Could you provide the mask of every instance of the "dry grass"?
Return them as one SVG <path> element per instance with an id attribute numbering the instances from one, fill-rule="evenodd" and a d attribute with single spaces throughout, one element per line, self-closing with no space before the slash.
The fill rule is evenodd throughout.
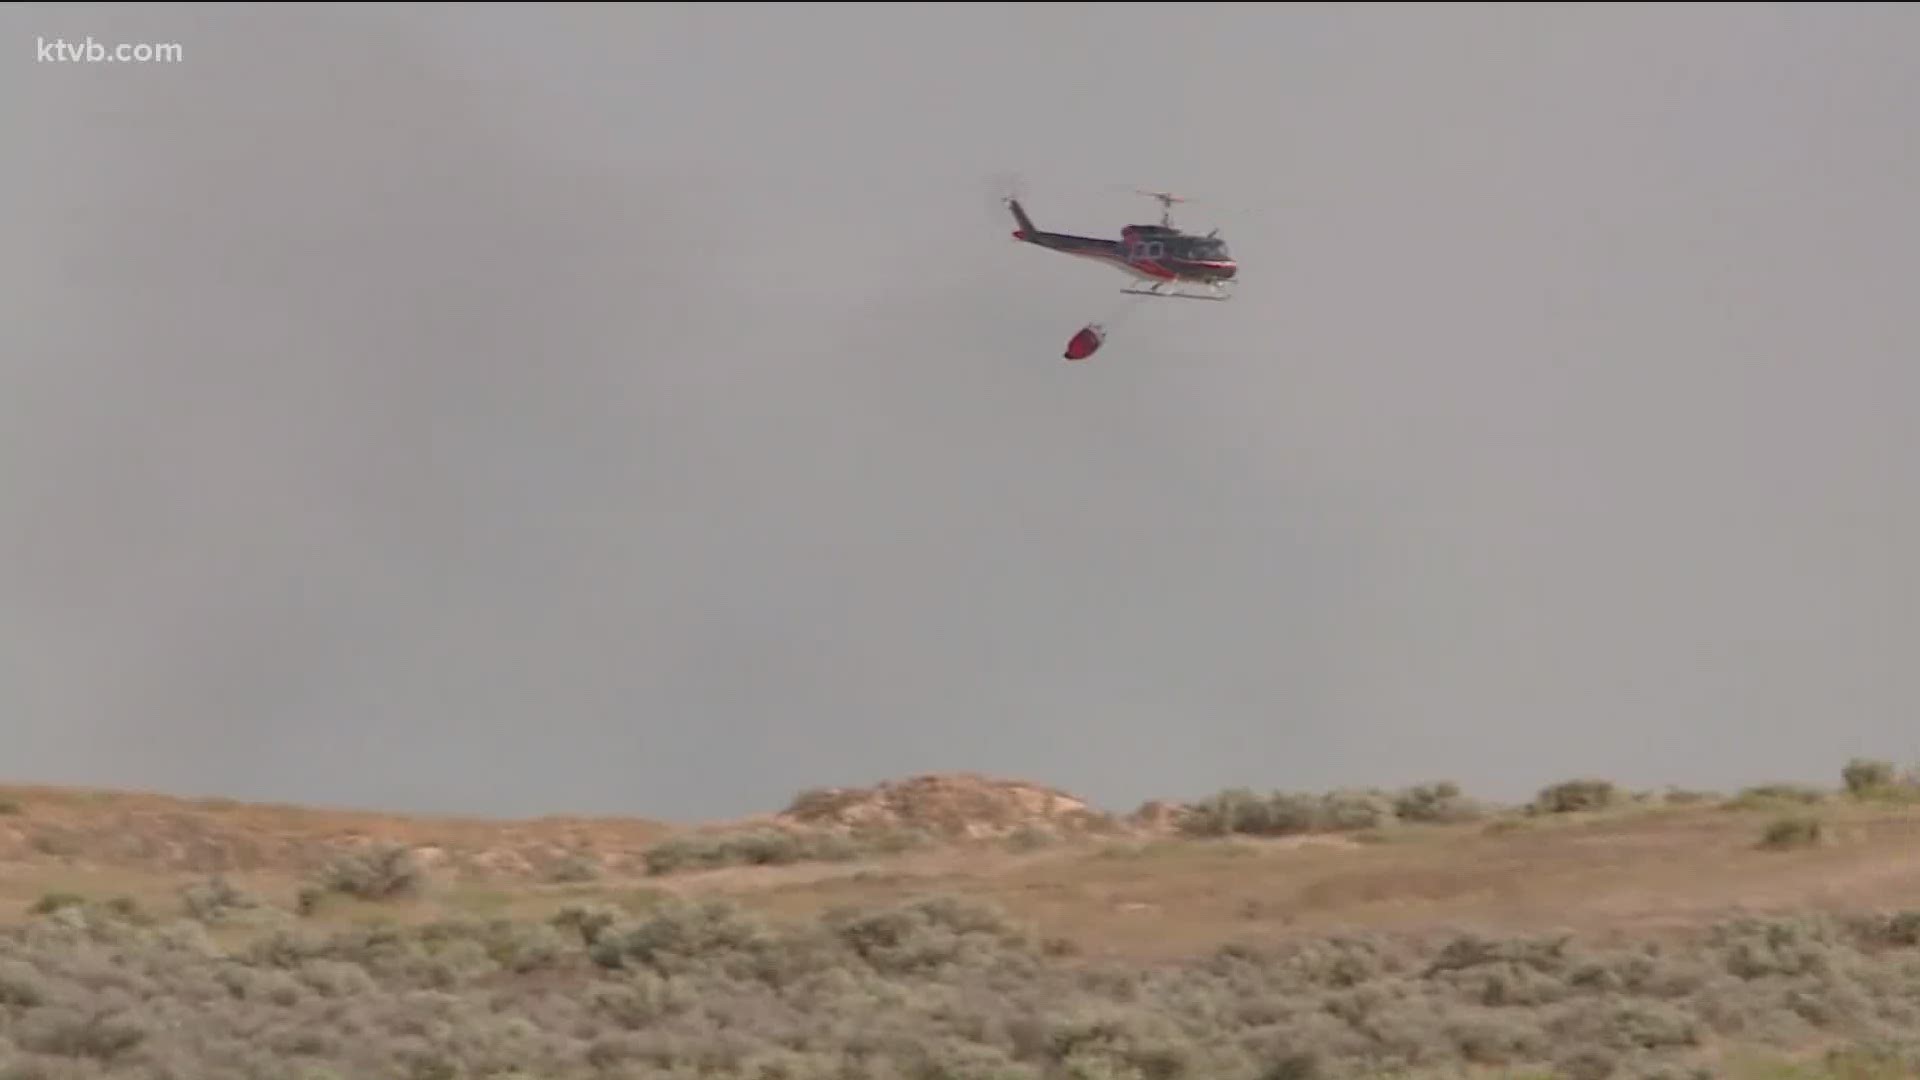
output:
<path id="1" fill-rule="evenodd" d="M 644 851 L 675 830 L 668 824 L 648 820 L 554 817 L 516 821 L 399 815 L 246 803 L 223 799 L 185 799 L 150 793 L 15 786 L 0 787 L 0 850 L 0 863 L 31 862 L 46 857 L 167 874 L 248 873 L 308 873 L 343 851 L 387 842 L 412 847 L 423 861 L 456 876 L 538 876 L 549 873 L 579 852 L 592 852 L 601 863 L 622 869 L 641 866 Z"/>
<path id="2" fill-rule="evenodd" d="M 0 816 L 0 910 L 17 917 L 47 891 L 130 896 L 163 910 L 176 903 L 182 885 L 219 873 L 244 890 L 288 910 L 340 856 L 390 843 L 412 849 L 427 877 L 423 893 L 400 902 L 359 904 L 331 895 L 313 916 L 329 923 L 374 911 L 387 918 L 420 919 L 477 911 L 540 918 L 568 901 L 629 893 L 726 896 L 775 914 L 809 918 L 835 904 L 881 902 L 933 889 L 988 899 L 1094 950 L 1146 957 L 1176 955 L 1229 938 L 1269 940 L 1348 927 L 1402 930 L 1464 926 L 1638 934 L 1681 930 L 1732 914 L 1920 905 L 1920 809 L 1907 800 L 1829 797 L 1815 803 L 1745 793 L 1728 800 L 1619 800 L 1592 810 L 1535 814 L 1512 809 L 1474 820 L 1268 837 L 1187 838 L 1165 826 L 1059 834 L 1025 845 L 1005 841 L 1011 823 L 996 809 L 996 842 L 925 842 L 842 852 L 834 858 L 686 869 L 668 876 L 649 873 L 647 853 L 699 834 L 650 821 L 428 819 L 119 793 L 0 787 L 15 812 Z"/>
<path id="3" fill-rule="evenodd" d="M 1630 811 L 1503 831 L 1476 826 L 1426 826 L 1361 842 L 1345 838 L 1198 841 L 1169 838 L 1069 845 L 1025 856 L 993 851 L 943 851 L 869 867 L 772 869 L 695 875 L 673 884 L 678 891 L 719 893 L 784 914 L 804 917 L 836 904 L 874 902 L 932 889 L 989 899 L 1091 949 L 1144 957 L 1179 955 L 1228 938 L 1270 940 L 1347 928 L 1409 930 L 1470 926 L 1515 930 L 1561 928 L 1588 933 L 1666 934 L 1736 914 L 1920 905 L 1920 813 L 1841 804 L 1822 811 L 1824 845 L 1782 855 L 1757 844 L 1774 816 L 1770 811 L 1700 807 Z"/>

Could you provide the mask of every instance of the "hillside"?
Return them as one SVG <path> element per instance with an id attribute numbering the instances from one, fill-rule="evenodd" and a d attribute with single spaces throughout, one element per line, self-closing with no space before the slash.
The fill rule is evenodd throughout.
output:
<path id="1" fill-rule="evenodd" d="M 257 1075 L 221 1021 L 167 1027 L 168 1001 L 199 993 L 201 963 L 241 961 L 265 1010 L 284 997 L 282 1027 L 314 1077 L 842 1076 L 862 1015 L 904 1041 L 882 1055 L 900 1075 L 987 1077 L 1268 1078 L 1524 1064 L 1575 1077 L 1650 1075 L 1657 1065 L 1732 1076 L 1746 1056 L 1843 1046 L 1880 1055 L 1920 1043 L 1920 935 L 1902 911 L 1920 908 L 1920 787 L 1883 765 L 1851 763 L 1831 790 L 1769 785 L 1731 794 L 1631 793 L 1588 779 L 1547 786 L 1528 806 L 1489 806 L 1444 783 L 1396 791 L 1221 794 L 1118 813 L 1041 784 L 964 774 L 918 776 L 865 788 L 805 791 L 782 810 L 722 826 L 591 819 L 431 819 L 97 791 L 0 788 L 0 902 L 15 929 L 0 950 L 0 1061 L 85 1062 L 83 1072 L 10 1075 Z M 361 1047 L 322 1034 L 325 1000 L 366 998 L 369 1031 L 388 1008 L 415 1019 Z M 1118 1024 L 1077 1057 L 1014 1023 L 1006 997 L 1025 999 L 1033 1024 Z M 726 1043 L 716 1016 L 745 1009 L 772 1031 L 803 1030 L 821 1009 L 840 1017 L 830 1035 Z M 144 989 L 127 999 L 71 945 L 85 940 L 145 967 Z M 523 1025 L 475 1050 L 464 1003 L 484 991 Z M 455 1011 L 430 1021 L 414 991 L 433 987 Z M 124 1049 L 89 1049 L 114 1022 L 128 1025 Z M 935 1040 L 944 1066 L 913 1065 L 916 1041 Z M 977 978 L 1002 986 L 993 999 L 968 997 Z M 831 990 L 803 972 L 843 972 Z M 564 1009 L 541 988 L 571 986 Z M 152 1073 L 162 1057 L 191 1069 Z M 1301 993 L 1322 1004 L 1296 1016 Z"/>
<path id="2" fill-rule="evenodd" d="M 1554 784 L 1526 807 L 1482 804 L 1450 786 L 1309 794 L 1229 791 L 1188 803 L 1155 802 L 1123 815 L 1046 785 L 970 774 L 928 774 L 861 788 L 804 791 L 781 811 L 731 823 L 682 826 L 642 819 L 415 817 L 112 791 L 0 786 L 0 917 L 20 918 L 47 891 L 121 892 L 163 905 L 184 883 L 219 878 L 288 903 L 345 864 L 383 857 L 403 861 L 422 884 L 403 907 L 381 906 L 381 915 L 425 916 L 475 906 L 538 913 L 561 898 L 625 890 L 737 897 L 774 911 L 805 914 L 845 900 L 875 900 L 933 887 L 1000 901 L 1100 950 L 1175 952 L 1227 935 L 1265 937 L 1342 925 L 1419 927 L 1464 922 L 1641 930 L 1682 928 L 1731 913 L 1920 904 L 1920 813 L 1888 769 L 1881 779 L 1822 789 L 1770 784 L 1731 794 L 1625 792 L 1598 780 Z M 1819 837 L 1778 850 L 1761 842 L 1768 828 L 1806 828 L 1801 819 L 1818 821 Z"/>

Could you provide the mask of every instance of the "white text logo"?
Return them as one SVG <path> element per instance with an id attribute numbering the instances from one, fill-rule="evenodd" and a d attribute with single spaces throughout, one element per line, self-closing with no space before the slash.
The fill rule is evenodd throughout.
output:
<path id="1" fill-rule="evenodd" d="M 177 63 L 183 60 L 183 47 L 178 43 L 125 43 L 109 46 L 89 36 L 79 42 L 60 38 L 37 38 L 36 57 L 39 63 Z"/>

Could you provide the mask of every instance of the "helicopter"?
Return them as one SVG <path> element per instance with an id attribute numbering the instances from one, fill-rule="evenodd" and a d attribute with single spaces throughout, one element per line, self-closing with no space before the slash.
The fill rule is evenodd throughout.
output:
<path id="1" fill-rule="evenodd" d="M 1231 298 L 1226 288 L 1236 278 L 1238 266 L 1217 228 L 1205 235 L 1187 233 L 1172 224 L 1171 207 L 1185 198 L 1166 191 L 1139 191 L 1163 204 L 1160 224 L 1131 224 L 1121 227 L 1119 240 L 1039 230 L 1016 197 L 1004 199 L 1019 227 L 1012 233 L 1013 239 L 1058 252 L 1105 262 L 1147 285 L 1120 290 L 1130 295 L 1224 301 Z"/>

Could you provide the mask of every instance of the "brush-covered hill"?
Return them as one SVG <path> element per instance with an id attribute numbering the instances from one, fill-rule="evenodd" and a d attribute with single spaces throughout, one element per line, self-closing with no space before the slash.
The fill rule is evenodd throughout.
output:
<path id="1" fill-rule="evenodd" d="M 0 1077 L 227 1080 L 242 1077 L 567 1080 L 716 1077 L 753 1080 L 1271 1080 L 1288 1077 L 1920 1076 L 1920 783 L 1885 763 L 1854 761 L 1827 787 L 1769 784 L 1729 793 L 1633 792 L 1596 778 L 1550 783 L 1524 805 L 1489 804 L 1449 784 L 1316 793 L 1233 790 L 1116 813 L 1044 784 L 961 773 L 802 793 L 782 809 L 743 821 L 687 827 L 643 820 L 427 818 L 41 786 L 0 790 Z"/>

